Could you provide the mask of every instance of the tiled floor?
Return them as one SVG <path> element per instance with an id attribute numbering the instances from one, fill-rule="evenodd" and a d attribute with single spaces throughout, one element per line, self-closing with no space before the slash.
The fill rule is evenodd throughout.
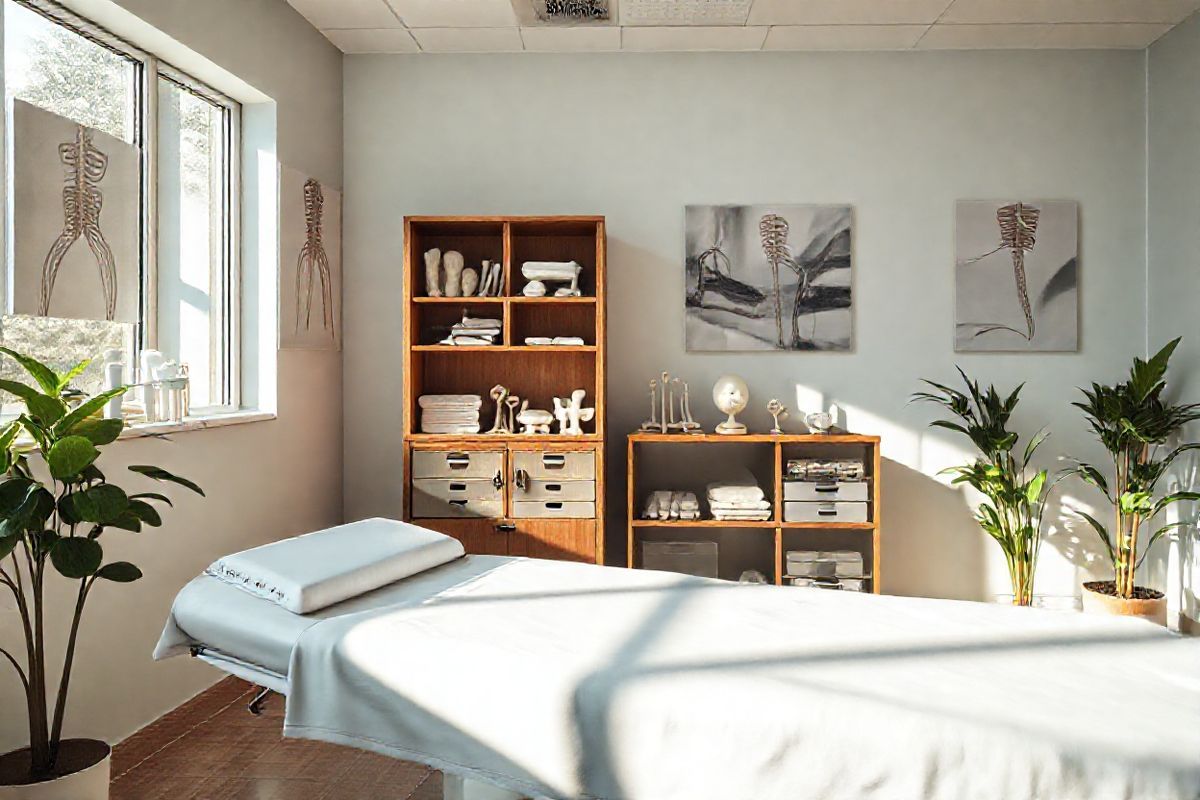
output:
<path id="1" fill-rule="evenodd" d="M 363 800 L 442 800 L 441 774 L 427 767 L 328 744 L 281 738 L 283 700 L 273 695 L 259 718 L 247 713 L 246 706 L 254 694 L 249 684 L 231 677 L 127 739 L 114 749 L 111 800 Z"/>

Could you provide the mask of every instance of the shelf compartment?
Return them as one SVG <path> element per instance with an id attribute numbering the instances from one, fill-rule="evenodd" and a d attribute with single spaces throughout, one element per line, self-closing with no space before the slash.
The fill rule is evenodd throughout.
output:
<path id="1" fill-rule="evenodd" d="M 501 221 L 463 219 L 425 220 L 413 219 L 410 225 L 413 270 L 408 274 L 410 297 L 417 302 L 436 302 L 442 299 L 428 297 L 425 279 L 424 253 L 433 248 L 439 248 L 443 255 L 450 251 L 458 251 L 464 256 L 465 267 L 480 271 L 483 260 L 502 264 L 500 281 L 504 281 L 504 225 Z M 502 286 L 499 295 L 507 294 L 507 287 Z M 462 298 L 445 298 L 449 303 Z"/>
<path id="2" fill-rule="evenodd" d="M 719 528 L 742 529 L 775 529 L 780 525 L 773 520 L 759 521 L 741 521 L 708 519 L 692 520 L 668 520 L 636 519 L 632 522 L 634 528 Z"/>
<path id="3" fill-rule="evenodd" d="M 744 570 L 754 569 L 762 572 L 770 583 L 776 583 L 776 572 L 774 566 L 775 537 L 772 530 L 764 535 L 754 535 L 736 525 L 726 525 L 723 529 L 714 527 L 694 529 L 689 532 L 673 529 L 645 529 L 640 532 L 634 551 L 634 567 L 642 568 L 642 543 L 647 541 L 668 542 L 715 542 L 718 547 L 718 578 L 736 582 Z"/>
<path id="4" fill-rule="evenodd" d="M 585 297 L 594 298 L 596 294 L 599 222 L 591 219 L 564 219 L 556 221 L 515 221 L 510 223 L 510 259 L 509 292 L 519 296 L 527 282 L 521 273 L 522 263 L 529 261 L 576 261 L 582 268 L 579 280 L 579 288 Z M 548 284 L 549 293 L 563 284 Z"/>
<path id="5" fill-rule="evenodd" d="M 410 310 L 414 349 L 435 346 L 449 334 L 451 326 L 460 322 L 465 314 L 471 317 L 497 319 L 501 326 L 501 335 L 496 338 L 496 345 L 504 344 L 503 333 L 505 322 L 504 306 L 500 304 L 483 302 L 474 299 L 450 298 L 450 302 L 444 302 L 415 306 Z M 441 346 L 445 350 L 465 350 L 468 346 Z M 490 349 L 496 346 L 471 346 L 471 349 Z"/>
<path id="6" fill-rule="evenodd" d="M 596 308 L 595 304 L 515 303 L 510 306 L 511 328 L 511 345 L 524 347 L 526 337 L 578 337 L 583 339 L 585 345 L 594 347 L 596 343 Z M 531 346 L 532 349 L 545 349 L 546 346 Z"/>
<path id="7" fill-rule="evenodd" d="M 516 351 L 506 348 L 470 347 L 447 347 L 432 351 L 414 351 L 412 362 L 414 376 L 417 381 L 412 394 L 414 407 L 410 409 L 413 431 L 420 431 L 420 410 L 415 406 L 420 395 L 435 394 L 476 394 L 482 396 L 481 422 L 482 430 L 487 431 L 493 424 L 495 406 L 488 394 L 494 385 L 502 385 L 523 400 L 529 400 L 530 408 L 552 410 L 552 397 L 567 397 L 575 389 L 581 388 L 586 391 L 585 406 L 591 406 L 595 400 L 596 388 L 595 353 L 554 353 L 554 368 L 549 370 L 536 352 Z M 586 434 L 598 429 L 595 420 L 582 424 Z M 556 437 L 562 439 L 577 437 Z"/>

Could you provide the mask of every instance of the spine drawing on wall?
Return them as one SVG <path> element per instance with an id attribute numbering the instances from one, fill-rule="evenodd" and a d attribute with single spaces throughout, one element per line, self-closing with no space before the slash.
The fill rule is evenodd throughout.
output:
<path id="1" fill-rule="evenodd" d="M 1078 205 L 1071 201 L 959 201 L 956 212 L 957 231 L 956 290 L 956 348 L 961 351 L 1014 350 L 1069 351 L 1077 349 L 1078 313 Z"/>
<path id="2" fill-rule="evenodd" d="M 321 287 L 322 328 L 332 334 L 334 330 L 333 294 L 329 259 L 324 246 L 323 218 L 324 214 L 324 196 L 320 182 L 311 178 L 304 182 L 304 211 L 306 227 L 306 239 L 297 260 L 296 279 L 296 304 L 295 323 L 297 332 L 302 325 L 306 331 L 311 328 L 311 315 L 315 285 L 318 279 Z"/>
<path id="3" fill-rule="evenodd" d="M 115 320 L 117 305 L 117 268 L 113 253 L 100 226 L 104 197 L 100 185 L 108 171 L 108 156 L 94 145 L 92 130 L 77 124 L 74 142 L 61 143 L 57 149 L 65 171 L 65 184 L 62 190 L 62 200 L 64 219 L 63 229 L 51 246 L 43 263 L 39 316 L 49 316 L 57 275 L 68 252 L 80 238 L 84 238 L 96 261 L 104 300 L 106 320 Z"/>

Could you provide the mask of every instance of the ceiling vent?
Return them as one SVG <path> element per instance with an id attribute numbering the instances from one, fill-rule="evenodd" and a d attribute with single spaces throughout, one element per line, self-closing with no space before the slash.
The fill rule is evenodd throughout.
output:
<path id="1" fill-rule="evenodd" d="M 668 26 L 691 25 L 745 25 L 753 0 L 621 0 L 621 25 L 647 25 Z"/>
<path id="2" fill-rule="evenodd" d="M 614 21 L 616 0 L 514 0 L 513 5 L 522 25 L 567 26 L 602 25 L 610 24 Z"/>

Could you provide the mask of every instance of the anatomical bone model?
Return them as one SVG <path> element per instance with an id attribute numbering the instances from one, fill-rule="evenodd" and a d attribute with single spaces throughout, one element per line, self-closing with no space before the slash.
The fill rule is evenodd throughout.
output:
<path id="1" fill-rule="evenodd" d="M 530 401 L 524 400 L 521 406 L 521 410 L 517 415 L 516 420 L 522 427 L 521 433 L 529 435 L 536 434 L 550 434 L 554 416 L 548 411 L 528 408 Z"/>
<path id="2" fill-rule="evenodd" d="M 321 287 L 322 317 L 322 329 L 332 331 L 334 326 L 333 293 L 329 259 L 323 243 L 323 223 L 324 197 L 321 185 L 317 180 L 309 178 L 304 185 L 304 203 L 306 226 L 306 240 L 297 259 L 296 292 L 297 301 L 296 316 L 296 329 L 299 330 L 301 317 L 304 321 L 303 325 L 306 330 L 310 328 L 312 304 L 315 281 L 319 279 Z"/>
<path id="3" fill-rule="evenodd" d="M 661 380 L 650 380 L 649 387 L 651 417 L 640 426 L 640 430 L 663 433 L 673 432 L 692 433 L 702 433 L 701 427 L 694 419 L 691 411 L 688 384 L 680 379 L 670 377 L 669 373 L 665 372 L 660 375 Z M 675 399 L 677 395 L 679 399 L 679 419 L 675 414 Z M 678 395 L 673 387 L 678 387 Z"/>
<path id="4" fill-rule="evenodd" d="M 559 435 L 577 436 L 584 435 L 580 423 L 591 421 L 595 415 L 595 408 L 583 408 L 582 404 L 586 393 L 584 389 L 575 389 L 569 398 L 553 398 L 554 415 L 559 424 Z"/>
<path id="5" fill-rule="evenodd" d="M 447 251 L 443 257 L 443 262 L 445 277 L 444 293 L 446 297 L 458 297 L 462 295 L 461 286 L 461 278 L 465 263 L 463 255 L 456 251 Z"/>
<path id="6" fill-rule="evenodd" d="M 50 248 L 43 264 L 42 285 L 39 310 L 40 316 L 48 316 L 56 278 L 65 257 L 76 241 L 83 237 L 96 260 L 105 304 L 106 319 L 111 321 L 115 319 L 117 302 L 117 268 L 113 254 L 101 229 L 100 220 L 104 197 L 100 185 L 106 174 L 109 162 L 108 156 L 93 144 L 93 131 L 82 125 L 78 125 L 74 142 L 66 142 L 59 145 L 59 157 L 65 169 L 65 179 L 62 194 L 64 217 L 64 228 Z"/>
<path id="7" fill-rule="evenodd" d="M 554 282 L 569 283 L 569 286 L 557 289 L 553 295 L 557 297 L 577 297 L 581 295 L 578 282 L 582 267 L 577 262 L 537 262 L 531 261 L 523 263 L 521 270 L 523 277 L 529 281 L 523 291 L 526 296 L 541 296 L 546 294 L 545 282 Z"/>
<path id="8" fill-rule="evenodd" d="M 430 297 L 439 297 L 443 296 L 440 286 L 441 256 L 441 251 L 437 248 L 424 252 L 424 259 L 426 267 L 426 295 Z"/>
<path id="9" fill-rule="evenodd" d="M 767 405 L 767 412 L 772 415 L 774 421 L 774 425 L 770 433 L 778 435 L 784 433 L 780 425 L 780 421 L 788 417 L 788 409 L 782 405 L 778 399 L 771 399 Z"/>

